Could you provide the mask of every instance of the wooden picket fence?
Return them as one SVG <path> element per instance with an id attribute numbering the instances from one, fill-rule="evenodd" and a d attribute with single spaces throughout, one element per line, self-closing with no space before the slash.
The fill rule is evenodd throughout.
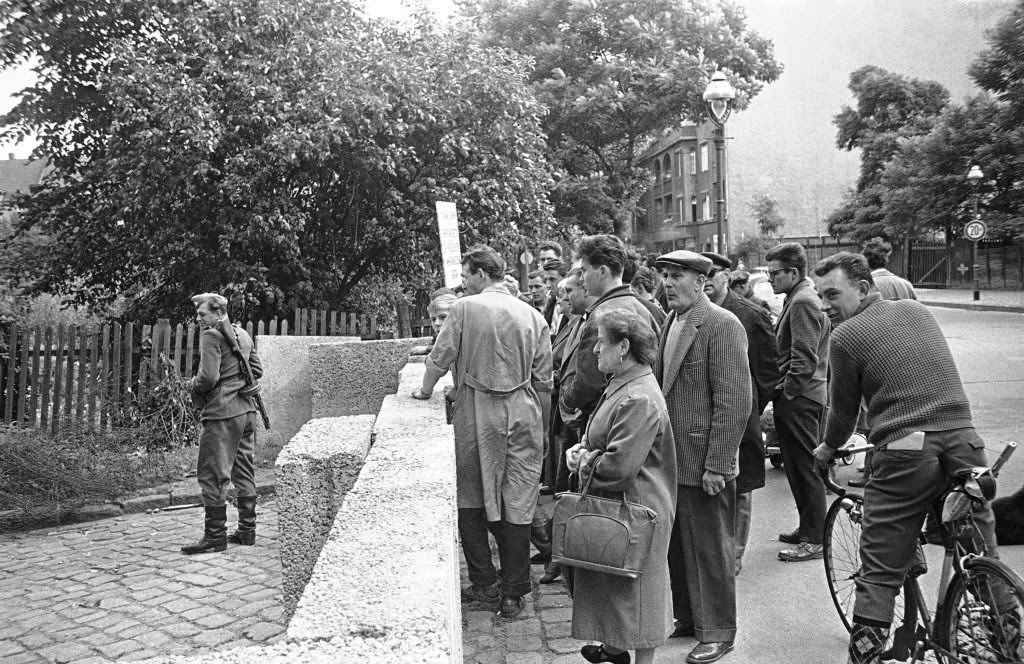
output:
<path id="1" fill-rule="evenodd" d="M 112 425 L 118 411 L 131 398 L 141 399 L 152 379 L 162 379 L 168 371 L 177 371 L 183 378 L 191 377 L 198 363 L 199 329 L 195 323 L 171 325 L 167 319 L 159 319 L 156 325 L 146 325 L 113 323 L 95 327 L 76 326 L 32 327 L 0 326 L 0 422 L 56 432 L 63 426 L 74 425 L 105 429 Z M 246 331 L 258 341 L 259 336 L 276 335 L 305 336 L 357 336 L 364 339 L 378 339 L 377 317 L 344 312 L 298 309 L 292 321 L 276 319 L 244 323 Z"/>

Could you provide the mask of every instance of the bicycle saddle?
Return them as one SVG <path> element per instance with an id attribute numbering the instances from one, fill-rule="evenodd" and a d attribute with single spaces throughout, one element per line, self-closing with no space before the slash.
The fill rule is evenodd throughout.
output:
<path id="1" fill-rule="evenodd" d="M 994 498 L 997 490 L 996 479 L 989 467 L 972 467 L 958 470 L 954 475 L 954 481 L 957 486 L 963 487 L 964 492 L 973 498 L 980 500 L 989 501 Z"/>

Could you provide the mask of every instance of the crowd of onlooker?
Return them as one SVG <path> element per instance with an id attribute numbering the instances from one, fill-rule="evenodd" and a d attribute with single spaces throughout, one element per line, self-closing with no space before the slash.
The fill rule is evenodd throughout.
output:
<path id="1" fill-rule="evenodd" d="M 677 250 L 658 256 L 640 256 L 612 234 L 583 237 L 569 253 L 559 242 L 542 242 L 523 289 L 494 249 L 478 244 L 463 255 L 461 288 L 435 292 L 428 311 L 437 337 L 428 354 L 423 385 L 412 396 L 426 400 L 440 377 L 451 370 L 455 387 L 446 394 L 455 431 L 460 536 L 472 585 L 463 590 L 463 600 L 493 605 L 504 620 L 518 617 L 530 588 L 529 563 L 545 565 L 542 584 L 563 578 L 574 598 L 572 636 L 600 644 L 583 646 L 580 654 L 590 662 L 631 662 L 652 663 L 655 649 L 669 638 L 688 637 L 697 640 L 686 660 L 694 664 L 716 661 L 733 649 L 737 627 L 735 580 L 741 571 L 753 510 L 753 491 L 765 485 L 765 450 L 760 420 L 770 409 L 797 515 L 796 529 L 779 534 L 781 562 L 821 559 L 826 511 L 824 483 L 816 467 L 857 428 L 893 421 L 900 425 L 870 434 L 879 446 L 902 444 L 908 427 L 932 432 L 941 412 L 927 404 L 909 415 L 876 396 L 906 377 L 887 374 L 884 364 L 920 350 L 897 342 L 881 360 L 870 357 L 870 343 L 881 344 L 888 318 L 910 317 L 922 329 L 935 322 L 919 303 L 892 308 L 881 300 L 915 299 L 912 285 L 884 269 L 891 248 L 878 238 L 866 244 L 862 254 L 841 253 L 818 263 L 813 281 L 802 245 L 783 242 L 767 253 L 766 279 L 785 302 L 777 313 L 750 291 L 750 273 L 718 253 Z M 638 579 L 552 559 L 553 523 L 550 496 L 576 489 L 584 478 L 591 494 L 644 505 L 658 515 L 651 548 Z M 856 317 L 863 328 L 880 317 L 883 333 L 868 339 L 867 354 L 840 358 L 844 371 L 828 373 L 833 326 Z M 899 588 L 904 555 L 883 546 L 884 570 L 858 585 L 858 605 L 883 616 L 871 598 Z M 844 406 L 829 415 L 829 436 L 823 437 L 831 381 Z M 862 632 L 875 640 L 882 626 L 854 615 Z M 851 640 L 850 661 L 858 664 L 875 660 Z M 488 533 L 496 538 L 500 575 L 491 558 Z M 907 511 L 908 523 L 924 514 Z M 851 418 L 848 395 L 856 396 Z"/>

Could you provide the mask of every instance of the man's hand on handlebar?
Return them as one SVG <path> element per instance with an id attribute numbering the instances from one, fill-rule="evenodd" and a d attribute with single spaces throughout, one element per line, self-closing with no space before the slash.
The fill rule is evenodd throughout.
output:
<path id="1" fill-rule="evenodd" d="M 813 450 L 813 454 L 815 459 L 815 463 L 818 468 L 829 468 L 834 462 L 834 457 L 836 453 L 836 449 L 831 447 L 824 443 L 822 443 Z"/>

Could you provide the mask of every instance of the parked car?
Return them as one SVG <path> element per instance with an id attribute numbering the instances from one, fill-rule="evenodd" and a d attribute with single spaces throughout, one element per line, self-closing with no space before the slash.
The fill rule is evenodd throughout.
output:
<path id="1" fill-rule="evenodd" d="M 750 270 L 748 283 L 753 291 L 754 295 L 768 303 L 774 319 L 776 321 L 781 314 L 785 296 L 781 294 L 775 294 L 772 286 L 769 280 L 767 267 L 755 267 Z"/>

